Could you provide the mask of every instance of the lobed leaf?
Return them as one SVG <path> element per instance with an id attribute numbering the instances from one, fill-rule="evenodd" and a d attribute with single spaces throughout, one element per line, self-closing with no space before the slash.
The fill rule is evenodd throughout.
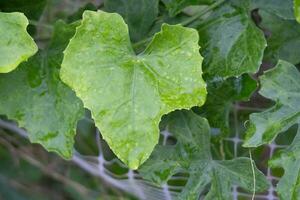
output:
<path id="1" fill-rule="evenodd" d="M 21 62 L 26 61 L 30 57 L 36 53 L 37 47 L 33 40 L 27 32 L 26 28 L 28 24 L 28 21 L 24 14 L 15 12 L 16 13 L 6 13 L 0 12 L 0 73 L 7 73 L 15 69 Z"/>
<path id="2" fill-rule="evenodd" d="M 261 22 L 260 26 L 267 34 L 267 41 L 268 45 L 265 51 L 264 59 L 275 64 L 277 63 L 278 59 L 285 60 L 294 64 L 298 64 L 300 61 L 300 56 L 296 53 L 300 47 L 300 24 L 293 20 L 285 20 L 277 16 L 264 11 L 260 11 L 259 13 L 262 18 L 262 22 Z"/>
<path id="3" fill-rule="evenodd" d="M 231 188 L 235 185 L 252 192 L 254 187 L 253 182 L 253 176 L 251 166 L 251 160 L 245 157 L 241 157 L 231 160 L 213 160 L 210 148 L 210 127 L 206 119 L 201 117 L 190 111 L 182 110 L 184 111 L 176 111 L 168 115 L 167 130 L 175 136 L 177 140 L 176 145 L 168 145 L 166 146 L 158 145 L 150 157 L 141 167 L 139 171 L 143 177 L 160 185 L 167 182 L 171 176 L 177 173 L 189 173 L 189 177 L 185 187 L 177 199 L 186 199 L 193 200 L 199 199 L 199 195 L 204 195 L 206 200 L 210 199 L 229 200 L 233 199 Z M 268 182 L 264 175 L 255 167 L 254 169 L 256 181 L 255 190 L 262 191 L 268 189 Z M 210 187 L 209 192 L 205 195 L 206 187 Z"/>
<path id="4" fill-rule="evenodd" d="M 206 95 L 206 86 L 201 77 L 201 66 L 202 58 L 199 53 L 198 35 L 195 30 L 177 25 L 163 25 L 161 32 L 157 33 L 144 52 L 138 55 L 135 54 L 131 46 L 127 27 L 120 15 L 108 13 L 102 11 L 94 12 L 85 10 L 82 22 L 66 49 L 60 76 L 64 82 L 74 89 L 78 97 L 82 99 L 86 107 L 91 110 L 93 118 L 103 137 L 117 156 L 131 168 L 135 169 L 148 158 L 158 141 L 159 133 L 158 125 L 162 115 L 176 109 L 189 108 L 196 105 L 200 106 L 204 103 Z"/>
<path id="5" fill-rule="evenodd" d="M 269 166 L 272 168 L 282 167 L 284 170 L 284 174 L 280 179 L 277 185 L 276 190 L 276 191 L 281 199 L 288 200 L 299 200 L 300 196 L 300 186 L 299 188 L 300 180 L 300 174 L 299 176 L 300 168 L 300 129 L 298 124 L 298 131 L 291 145 L 287 147 L 287 149 L 282 150 L 275 153 L 275 154 L 269 162 Z"/>
<path id="6" fill-rule="evenodd" d="M 271 14 L 275 14 L 276 16 L 286 20 L 294 20 L 295 18 L 293 10 L 293 0 L 284 0 L 284 2 L 281 0 L 251 0 L 252 8 L 254 9 L 258 9 L 263 10 L 270 13 Z"/>
<path id="7" fill-rule="evenodd" d="M 203 70 L 209 77 L 219 76 L 225 78 L 233 76 L 238 76 L 244 73 L 253 73 L 257 72 L 261 64 L 266 43 L 263 33 L 254 23 L 251 18 L 249 11 L 250 4 L 248 0 L 239 1 L 235 0 L 228 1 L 220 6 L 206 19 L 198 26 L 199 35 L 201 35 L 200 40 L 201 52 L 204 57 Z"/>
<path id="8" fill-rule="evenodd" d="M 62 83 L 59 77 L 59 70 L 63 55 L 63 51 L 75 31 L 75 24 L 67 25 L 61 21 L 56 24 L 53 38 L 50 47 L 45 50 L 40 50 L 35 56 L 31 57 L 28 61 L 23 63 L 13 72 L 6 74 L 0 74 L 0 114 L 4 114 L 10 119 L 16 120 L 20 127 L 24 128 L 28 131 L 30 142 L 39 143 L 45 147 L 49 151 L 53 151 L 65 158 L 71 158 L 73 150 L 74 138 L 76 125 L 78 120 L 83 116 L 84 112 L 81 101 L 77 98 L 72 90 Z"/>
<path id="9" fill-rule="evenodd" d="M 272 69 L 268 71 L 262 76 L 260 77 L 261 85 L 261 89 L 259 93 L 265 97 L 271 99 L 275 101 L 275 105 L 267 110 L 263 112 L 259 113 L 254 113 L 250 115 L 250 119 L 246 133 L 245 142 L 243 146 L 248 147 L 256 147 L 266 143 L 270 143 L 279 133 L 284 131 L 296 123 L 300 123 L 300 74 L 296 67 L 289 63 L 285 61 L 279 60 L 276 66 Z"/>
<path id="10" fill-rule="evenodd" d="M 24 13 L 27 17 L 28 18 L 34 20 L 38 20 L 40 17 L 47 3 L 47 0 L 11 0 L 7 1 L 3 0 L 5 1 L 0 1 L 0 10 L 3 12 L 16 12 L 16 11 Z"/>

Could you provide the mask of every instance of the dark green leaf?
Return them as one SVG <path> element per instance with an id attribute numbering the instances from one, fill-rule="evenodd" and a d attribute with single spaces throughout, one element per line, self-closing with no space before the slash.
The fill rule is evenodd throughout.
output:
<path id="1" fill-rule="evenodd" d="M 20 127 L 27 129 L 31 142 L 42 144 L 47 150 L 56 152 L 65 158 L 71 158 L 72 155 L 75 131 L 77 121 L 83 116 L 83 107 L 81 101 L 75 96 L 74 92 L 61 82 L 59 78 L 59 70 L 63 55 L 63 51 L 75 31 L 75 25 L 67 25 L 62 22 L 58 22 L 55 27 L 53 39 L 49 49 L 40 51 L 26 62 L 22 64 L 14 71 L 10 73 L 0 75 L 0 113 L 7 115 L 9 119 L 16 120 Z"/>
<path id="2" fill-rule="evenodd" d="M 181 10 L 188 6 L 195 5 L 201 5 L 210 4 L 214 2 L 216 0 L 162 0 L 163 2 L 166 6 L 167 10 L 168 10 L 170 15 L 173 16 L 177 15 Z"/>
<path id="3" fill-rule="evenodd" d="M 283 19 L 295 19 L 293 9 L 293 0 L 252 0 L 252 8 L 254 9 L 258 8 L 258 9 L 266 11 L 270 13 L 270 14 L 274 14 Z"/>
<path id="4" fill-rule="evenodd" d="M 168 115 L 168 121 L 167 128 L 177 139 L 176 145 L 172 146 L 164 146 L 158 145 L 148 160 L 142 166 L 140 170 L 141 174 L 147 179 L 159 184 L 166 183 L 171 176 L 179 172 L 189 173 L 188 181 L 178 199 L 198 199 L 200 194 L 202 194 L 211 183 L 210 189 L 205 199 L 231 200 L 233 199 L 231 189 L 234 184 L 252 192 L 254 187 L 253 182 L 253 177 L 250 159 L 242 157 L 231 160 L 213 160 L 210 149 L 210 128 L 206 119 L 202 118 L 191 111 L 176 111 Z M 255 174 L 256 182 L 255 191 L 262 191 L 268 188 L 268 182 L 262 173 L 255 168 Z"/>
<path id="5" fill-rule="evenodd" d="M 68 21 L 69 23 L 79 20 L 81 20 L 83 13 L 85 10 L 89 10 L 96 11 L 97 9 L 97 8 L 94 4 L 90 3 L 87 4 L 80 8 L 74 13 L 72 15 L 68 16 Z"/>
<path id="6" fill-rule="evenodd" d="M 16 11 L 24 13 L 29 19 L 38 20 L 43 11 L 45 6 L 47 2 L 47 0 L 0 0 L 0 11 L 9 12 L 14 12 Z"/>
<path id="7" fill-rule="evenodd" d="M 129 29 L 130 37 L 133 42 L 136 42 L 142 39 L 146 36 L 150 29 L 158 14 L 158 0 L 105 0 L 104 3 L 106 11 L 111 12 L 116 12 L 120 14 L 128 25 Z"/>
<path id="8" fill-rule="evenodd" d="M 265 60 L 275 63 L 280 59 L 282 59 L 292 63 L 292 64 L 296 64 L 300 62 L 300 57 L 298 53 L 300 46 L 300 24 L 293 20 L 285 20 L 274 15 L 267 13 L 269 12 L 259 11 L 262 18 L 262 22 L 260 25 L 263 30 L 268 33 L 267 41 L 268 45 L 265 52 Z"/>
<path id="9" fill-rule="evenodd" d="M 274 106 L 263 112 L 251 114 L 248 128 L 246 134 L 246 138 L 244 146 L 249 147 L 256 147 L 265 143 L 269 143 L 281 132 L 285 131 L 294 124 L 300 122 L 300 74 L 296 67 L 289 63 L 285 61 L 280 60 L 276 66 L 272 69 L 268 71 L 262 76 L 260 77 L 261 85 L 261 89 L 259 93 L 265 97 L 273 100 L 277 103 Z"/>
<path id="10" fill-rule="evenodd" d="M 284 200 L 299 200 L 300 198 L 300 177 L 299 172 L 300 174 L 300 128 L 298 124 L 298 132 L 293 141 L 291 145 L 284 150 L 277 152 L 269 162 L 270 167 L 275 168 L 282 167 L 284 170 L 284 174 L 281 178 L 277 186 L 276 190 L 279 195 L 280 198 Z"/>
<path id="11" fill-rule="evenodd" d="M 207 86 L 208 94 L 207 99 L 203 107 L 201 107 L 199 111 L 201 115 L 207 118 L 213 128 L 219 128 L 223 134 L 229 133 L 229 115 L 232 108 L 232 104 L 236 101 L 245 101 L 249 99 L 251 95 L 257 87 L 257 83 L 250 76 L 245 74 L 237 78 L 232 77 L 225 80 L 221 78 L 217 78 L 209 81 L 207 81 Z"/>
<path id="12" fill-rule="evenodd" d="M 261 30 L 259 30 L 253 22 L 248 11 L 249 9 L 249 0 L 237 1 L 231 0 L 233 1 L 228 1 L 217 9 L 202 23 L 198 27 L 200 38 L 201 53 L 204 57 L 204 72 L 210 76 L 217 76 L 224 77 L 237 76 L 246 73 L 253 73 L 258 70 L 262 61 L 263 53 L 266 46 L 266 42 L 263 34 Z"/>

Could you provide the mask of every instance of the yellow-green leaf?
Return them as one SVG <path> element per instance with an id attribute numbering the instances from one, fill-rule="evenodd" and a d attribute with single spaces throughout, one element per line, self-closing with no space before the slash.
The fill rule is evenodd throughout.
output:
<path id="1" fill-rule="evenodd" d="M 131 46 L 127 26 L 120 15 L 112 13 L 87 11 L 83 15 L 83 19 L 74 36 L 71 40 L 65 52 L 61 73 L 62 80 L 71 87 L 82 100 L 87 108 L 91 110 L 94 119 L 104 138 L 117 156 L 131 168 L 135 169 L 148 158 L 159 138 L 159 130 L 158 125 L 162 116 L 176 109 L 187 108 L 203 105 L 206 95 L 206 86 L 201 76 L 202 72 L 201 68 L 202 58 L 199 53 L 198 34 L 196 30 L 178 25 L 163 25 L 161 32 L 157 33 L 144 52 L 138 55 L 135 54 Z"/>
<path id="2" fill-rule="evenodd" d="M 33 40 L 27 32 L 26 28 L 28 24 L 28 21 L 24 14 L 15 12 L 16 13 L 6 13 L 0 12 L 0 73 L 6 73 L 11 71 L 15 69 L 21 62 L 25 61 L 34 54 L 36 53 L 37 47 Z"/>

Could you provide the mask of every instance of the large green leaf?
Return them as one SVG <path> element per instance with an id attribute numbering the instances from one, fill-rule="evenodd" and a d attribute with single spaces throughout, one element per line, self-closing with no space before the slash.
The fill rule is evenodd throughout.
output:
<path id="1" fill-rule="evenodd" d="M 63 51 L 75 31 L 75 25 L 67 25 L 62 22 L 58 22 L 55 27 L 55 30 L 51 45 L 47 50 L 40 50 L 37 54 L 21 65 L 14 71 L 10 73 L 0 75 L 0 114 L 5 114 L 10 119 L 16 120 L 20 127 L 24 127 L 28 131 L 30 141 L 36 143 L 42 144 L 47 150 L 56 152 L 65 158 L 70 158 L 72 155 L 75 131 L 77 121 L 83 116 L 83 107 L 81 101 L 76 97 L 74 92 L 61 82 L 59 78 L 59 70 L 63 55 Z"/>
<path id="2" fill-rule="evenodd" d="M 300 24 L 293 20 L 285 20 L 277 16 L 264 11 L 260 11 L 259 13 L 262 18 L 262 23 L 261 21 L 260 27 L 268 33 L 267 40 L 268 45 L 266 49 L 264 57 L 265 60 L 276 64 L 279 59 L 285 60 L 292 63 L 292 64 L 296 64 L 300 62 L 300 57 L 298 53 L 297 53 L 300 48 Z"/>
<path id="3" fill-rule="evenodd" d="M 201 68 L 202 58 L 199 53 L 198 35 L 195 30 L 177 25 L 172 26 L 164 24 L 161 32 L 157 33 L 144 52 L 138 55 L 134 53 L 130 43 L 127 27 L 120 15 L 100 11 L 96 12 L 86 11 L 83 15 L 82 23 L 78 28 L 75 35 L 71 40 L 65 52 L 61 73 L 62 80 L 75 90 L 78 97 L 82 99 L 86 107 L 91 110 L 94 119 L 104 138 L 117 156 L 131 168 L 136 168 L 148 158 L 158 140 L 159 134 L 158 126 L 161 116 L 176 109 L 185 108 L 203 104 L 206 96 L 206 86 L 201 77 Z"/>
<path id="4" fill-rule="evenodd" d="M 245 74 L 236 78 L 232 77 L 225 80 L 221 78 L 218 78 L 207 81 L 207 86 L 208 94 L 207 99 L 204 105 L 200 108 L 199 113 L 206 118 L 207 118 L 210 123 L 211 127 L 220 129 L 222 135 L 229 133 L 229 115 L 233 105 L 234 101 L 244 101 L 249 100 L 250 96 L 254 91 L 256 89 L 257 85 L 256 81 L 252 79 L 249 75 Z"/>
<path id="5" fill-rule="evenodd" d="M 176 111 L 168 115 L 167 130 L 173 134 L 177 140 L 176 145 L 172 146 L 168 145 L 166 146 L 158 145 L 148 160 L 141 166 L 140 171 L 143 177 L 158 184 L 166 183 L 171 176 L 177 173 L 189 173 L 189 177 L 185 187 L 179 197 L 181 199 L 198 200 L 200 194 L 204 195 L 205 190 L 210 184 L 210 189 L 205 199 L 220 200 L 229 200 L 233 199 L 231 189 L 233 185 L 241 187 L 251 192 L 254 188 L 253 181 L 253 176 L 251 168 L 251 160 L 247 158 L 242 157 L 231 160 L 213 160 L 210 149 L 210 128 L 206 119 L 201 117 L 190 111 Z M 254 168 L 255 172 L 256 183 L 255 190 L 262 191 L 268 188 L 268 183 L 265 177 L 258 169 Z"/>
<path id="6" fill-rule="evenodd" d="M 244 73 L 253 73 L 257 71 L 262 61 L 263 54 L 266 44 L 262 31 L 258 29 L 251 19 L 249 12 L 248 14 L 249 6 L 249 0 L 237 1 L 233 0 L 227 2 L 214 11 L 212 15 L 202 22 L 198 27 L 200 38 L 200 46 L 202 47 L 201 52 L 204 57 L 203 69 L 206 74 L 213 76 L 227 77 L 240 75 Z"/>
<path id="7" fill-rule="evenodd" d="M 210 4 L 214 2 L 216 0 L 162 0 L 165 5 L 171 16 L 175 16 L 177 14 L 183 9 L 188 6 L 195 5 L 201 5 Z"/>
<path id="8" fill-rule="evenodd" d="M 300 0 L 294 0 L 294 12 L 296 20 L 300 23 Z"/>
<path id="9" fill-rule="evenodd" d="M 0 11 L 7 12 L 14 12 L 16 11 L 24 13 L 29 19 L 38 20 L 43 11 L 45 6 L 46 6 L 47 0 L 1 0 L 0 3 Z"/>
<path id="10" fill-rule="evenodd" d="M 272 69 L 268 71 L 260 78 L 261 84 L 261 89 L 259 93 L 265 97 L 273 100 L 277 103 L 274 106 L 263 112 L 259 113 L 254 113 L 250 115 L 250 119 L 247 130 L 246 134 L 246 138 L 244 146 L 249 147 L 256 147 L 263 144 L 271 142 L 277 135 L 277 134 L 286 130 L 294 124 L 300 122 L 300 74 L 296 67 L 289 63 L 285 61 L 280 60 L 276 66 Z"/>
<path id="11" fill-rule="evenodd" d="M 105 0 L 104 3 L 106 11 L 111 12 L 116 12 L 120 14 L 128 25 L 129 29 L 130 36 L 133 42 L 139 41 L 145 37 L 149 31 L 158 14 L 158 0 Z"/>
<path id="12" fill-rule="evenodd" d="M 11 71 L 17 67 L 20 63 L 26 60 L 31 56 L 36 53 L 37 47 L 30 35 L 26 32 L 26 28 L 28 24 L 27 18 L 21 13 L 4 13 L 0 12 L 0 73 L 6 73 Z"/>
<path id="13" fill-rule="evenodd" d="M 282 200 L 299 200 L 300 198 L 300 142 L 300 128 L 298 124 L 298 132 L 294 139 L 292 143 L 287 149 L 276 152 L 276 153 L 269 162 L 270 167 L 274 168 L 281 167 L 284 169 L 284 174 L 281 178 L 277 186 L 276 190 Z"/>

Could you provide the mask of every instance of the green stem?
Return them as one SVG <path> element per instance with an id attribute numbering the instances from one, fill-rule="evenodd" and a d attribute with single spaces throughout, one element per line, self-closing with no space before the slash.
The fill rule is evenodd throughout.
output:
<path id="1" fill-rule="evenodd" d="M 182 26 L 186 26 L 190 24 L 199 18 L 203 16 L 220 5 L 221 4 L 225 2 L 227 0 L 220 0 L 210 5 L 203 10 L 197 14 L 184 21 L 180 23 Z"/>
<path id="2" fill-rule="evenodd" d="M 134 49 L 137 49 L 147 43 L 150 42 L 151 38 L 152 40 L 152 35 L 151 37 L 149 37 L 139 41 L 140 42 L 137 42 L 132 45 Z"/>
<path id="3" fill-rule="evenodd" d="M 221 4 L 225 2 L 227 0 L 220 0 L 210 5 L 203 10 L 197 14 L 184 21 L 180 23 L 182 26 L 186 26 L 190 24 L 199 18 L 206 14 L 210 11 L 214 9 L 220 5 Z M 133 44 L 133 48 L 136 49 L 137 49 L 142 46 L 149 42 L 152 38 L 152 36 L 151 36 Z"/>

